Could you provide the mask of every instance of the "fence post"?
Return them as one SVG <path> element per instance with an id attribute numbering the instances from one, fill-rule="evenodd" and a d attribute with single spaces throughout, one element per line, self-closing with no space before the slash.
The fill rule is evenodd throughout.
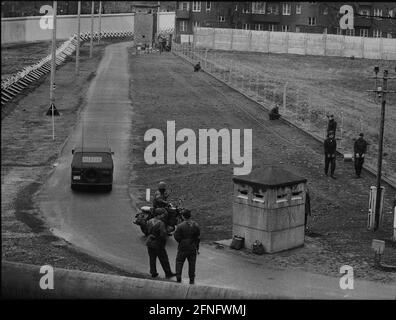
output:
<path id="1" fill-rule="evenodd" d="M 288 82 L 286 82 L 284 86 L 283 95 L 283 105 L 284 113 L 286 113 L 287 93 L 287 86 Z"/>
<path id="2" fill-rule="evenodd" d="M 323 34 L 324 50 L 324 56 L 327 56 L 327 34 Z"/>

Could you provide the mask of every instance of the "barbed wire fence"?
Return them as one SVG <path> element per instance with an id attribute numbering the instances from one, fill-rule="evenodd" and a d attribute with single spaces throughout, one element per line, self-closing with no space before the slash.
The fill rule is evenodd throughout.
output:
<path id="1" fill-rule="evenodd" d="M 1 82 L 1 104 L 2 106 L 9 102 L 13 99 L 31 84 L 50 72 L 51 70 L 51 63 L 52 55 L 51 53 L 34 64 L 26 67 L 20 71 L 8 77 Z M 57 48 L 56 53 L 56 66 L 63 64 L 67 58 L 71 56 L 75 52 L 77 45 L 77 35 L 74 34 Z M 117 32 L 109 31 L 102 31 L 100 34 L 100 39 L 125 39 L 127 38 L 132 39 L 135 33 L 128 31 Z M 84 42 L 89 41 L 91 36 L 90 32 L 80 34 L 80 45 L 82 46 Z M 93 40 L 97 40 L 99 38 L 99 32 L 95 32 L 93 35 Z"/>
<path id="2" fill-rule="evenodd" d="M 361 115 L 356 116 L 353 112 L 355 101 L 351 98 L 342 100 L 343 108 L 329 100 L 324 101 L 302 85 L 295 84 L 268 72 L 263 73 L 234 58 L 229 52 L 199 47 L 195 47 L 193 43 L 172 43 L 172 52 L 193 64 L 200 62 L 203 70 L 229 86 L 247 96 L 261 105 L 269 111 L 277 105 L 283 118 L 307 132 L 322 142 L 326 137 L 327 131 L 328 115 L 332 114 L 338 119 L 337 136 L 338 150 L 343 154 L 353 154 L 353 148 L 354 140 L 360 132 L 365 132 L 365 139 L 370 143 L 370 151 L 366 159 L 366 166 L 374 172 L 377 164 L 378 131 L 376 124 L 370 123 Z M 384 159 L 384 177 L 396 185 L 396 171 L 391 162 Z M 387 139 L 384 148 L 385 153 L 395 157 L 395 143 Z M 367 103 L 375 104 L 375 101 L 370 101 L 368 96 Z"/>

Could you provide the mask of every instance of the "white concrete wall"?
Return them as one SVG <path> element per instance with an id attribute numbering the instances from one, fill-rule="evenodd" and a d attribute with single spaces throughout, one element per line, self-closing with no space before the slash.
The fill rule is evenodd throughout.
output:
<path id="1" fill-rule="evenodd" d="M 368 38 L 326 34 L 293 33 L 260 31 L 254 31 L 237 29 L 203 28 L 195 28 L 196 46 L 224 50 L 282 53 L 288 53 L 306 55 L 337 56 L 376 59 L 396 60 L 396 39 L 380 38 Z"/>
<path id="2" fill-rule="evenodd" d="M 52 30 L 41 30 L 39 22 L 42 16 L 35 16 L 33 17 L 7 18 L 1 18 L 1 44 L 38 41 L 50 40 L 52 36 Z M 101 28 L 102 32 L 117 31 L 127 31 L 134 32 L 134 13 L 128 13 L 126 14 L 103 14 L 101 20 Z M 57 39 L 68 39 L 72 34 L 77 32 L 77 15 L 62 15 L 57 17 Z M 81 32 L 90 32 L 91 24 L 91 15 L 81 15 Z M 94 32 L 98 32 L 99 20 L 99 15 L 95 15 L 94 24 Z"/>

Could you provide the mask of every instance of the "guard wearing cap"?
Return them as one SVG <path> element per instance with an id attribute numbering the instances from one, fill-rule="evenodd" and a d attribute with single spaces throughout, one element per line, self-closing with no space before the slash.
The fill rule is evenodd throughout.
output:
<path id="1" fill-rule="evenodd" d="M 336 151 L 337 145 L 336 141 L 332 132 L 328 132 L 327 138 L 324 142 L 325 163 L 325 173 L 326 177 L 328 174 L 329 164 L 330 166 L 331 178 L 336 179 L 334 175 L 336 164 Z"/>
<path id="2" fill-rule="evenodd" d="M 167 253 L 165 248 L 167 236 L 166 226 L 163 220 L 166 214 L 166 210 L 163 208 L 156 208 L 154 211 L 154 217 L 148 221 L 147 225 L 148 231 L 148 238 L 146 244 L 147 245 L 150 263 L 150 273 L 153 278 L 158 276 L 156 265 L 157 256 L 165 273 L 166 278 L 170 278 L 177 275 L 171 271 L 170 265 Z"/>
<path id="3" fill-rule="evenodd" d="M 329 117 L 328 115 L 329 122 L 328 120 L 327 134 L 333 133 L 333 134 L 335 138 L 336 133 L 337 123 L 334 118 L 334 115 L 330 115 Z"/>
<path id="4" fill-rule="evenodd" d="M 359 137 L 355 142 L 354 145 L 354 161 L 356 177 L 360 179 L 361 172 L 362 170 L 365 157 L 365 152 L 366 154 L 368 144 L 366 140 L 363 138 L 365 134 L 361 133 L 360 132 Z"/>
<path id="5" fill-rule="evenodd" d="M 169 206 L 169 204 L 168 200 L 169 194 L 166 190 L 166 186 L 167 187 L 165 182 L 160 182 L 158 185 L 158 190 L 155 192 L 153 201 L 153 205 L 154 209 L 157 208 L 165 208 Z"/>
<path id="6" fill-rule="evenodd" d="M 181 282 L 182 276 L 182 271 L 184 263 L 187 258 L 189 267 L 189 272 L 190 284 L 194 284 L 195 277 L 195 273 L 196 259 L 199 248 L 200 238 L 200 230 L 199 225 L 195 222 L 191 220 L 191 211 L 186 209 L 182 210 L 182 217 L 184 221 L 178 225 L 176 230 L 174 234 L 174 237 L 179 244 L 176 259 L 176 272 L 177 282 Z"/>

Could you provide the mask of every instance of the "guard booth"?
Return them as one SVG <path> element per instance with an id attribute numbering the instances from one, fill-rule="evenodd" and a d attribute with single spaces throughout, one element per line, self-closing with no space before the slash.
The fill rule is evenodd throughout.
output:
<path id="1" fill-rule="evenodd" d="M 272 253 L 300 246 L 304 244 L 304 230 L 306 186 L 307 179 L 302 178 L 279 167 L 273 166 L 268 166 L 263 169 L 254 171 L 250 174 L 246 176 L 234 176 L 233 180 L 234 184 L 233 197 L 233 236 L 240 236 L 245 238 L 245 247 L 251 249 L 253 243 L 257 240 L 262 243 L 267 253 Z"/>

